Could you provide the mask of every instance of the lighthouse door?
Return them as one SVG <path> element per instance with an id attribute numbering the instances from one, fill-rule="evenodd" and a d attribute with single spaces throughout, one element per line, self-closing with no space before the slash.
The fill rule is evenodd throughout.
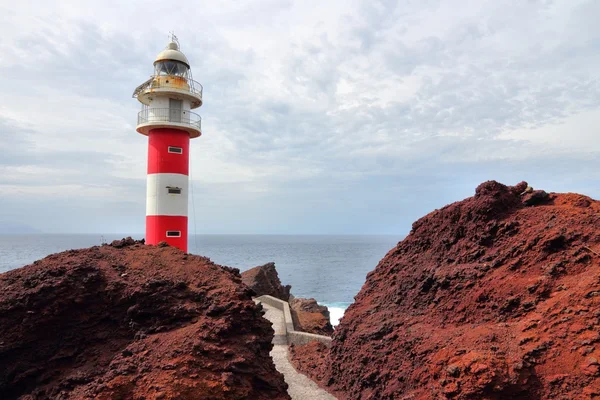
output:
<path id="1" fill-rule="evenodd" d="M 169 121 L 172 122 L 181 122 L 182 112 L 183 107 L 182 106 L 182 100 L 170 99 L 169 100 Z"/>

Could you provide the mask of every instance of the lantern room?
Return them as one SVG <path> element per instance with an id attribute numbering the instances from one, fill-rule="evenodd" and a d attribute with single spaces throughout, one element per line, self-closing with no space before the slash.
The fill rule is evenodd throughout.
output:
<path id="1" fill-rule="evenodd" d="M 139 133 L 147 135 L 150 130 L 160 128 L 177 128 L 187 131 L 192 139 L 201 135 L 201 117 L 191 110 L 202 106 L 202 93 L 203 89 L 201 84 L 193 80 L 189 62 L 187 58 L 181 51 L 177 41 L 174 37 L 168 44 L 164 50 L 159 53 L 154 62 L 154 73 L 150 78 L 135 89 L 133 96 L 140 101 L 142 109 L 138 114 L 138 121 L 136 129 Z"/>

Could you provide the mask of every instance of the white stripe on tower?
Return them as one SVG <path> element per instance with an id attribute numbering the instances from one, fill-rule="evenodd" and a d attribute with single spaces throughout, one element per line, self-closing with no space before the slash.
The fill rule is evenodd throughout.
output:
<path id="1" fill-rule="evenodd" d="M 147 175 L 147 188 L 146 211 L 147 216 L 187 216 L 188 212 L 188 181 L 189 179 L 187 175 L 171 173 L 157 173 Z"/>

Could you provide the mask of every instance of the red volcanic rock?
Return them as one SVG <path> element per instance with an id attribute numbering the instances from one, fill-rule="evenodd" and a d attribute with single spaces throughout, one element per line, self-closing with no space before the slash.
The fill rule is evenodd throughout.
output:
<path id="1" fill-rule="evenodd" d="M 241 273 L 242 281 L 255 292 L 256 296 L 269 295 L 285 301 L 289 301 L 291 286 L 289 285 L 283 286 L 276 271 L 275 264 L 272 262 L 264 265 L 255 267 Z"/>
<path id="2" fill-rule="evenodd" d="M 412 232 L 382 259 L 374 271 L 368 274 L 366 282 L 336 329 L 329 355 L 314 354 L 314 364 L 325 358 L 327 371 L 320 380 L 332 391 L 341 391 L 347 399 L 596 399 L 600 394 L 600 209 L 600 202 L 581 195 L 534 192 L 524 182 L 511 188 L 490 180 L 479 186 L 474 196 L 430 213 L 413 224 Z M 320 369 L 304 360 L 307 375 Z"/>
<path id="3" fill-rule="evenodd" d="M 259 307 L 254 304 L 236 269 L 218 266 L 205 257 L 187 255 L 173 247 L 142 246 L 140 242 L 125 239 L 114 244 L 52 255 L 23 268 L 0 274 L 0 398 L 5 399 L 262 399 L 289 399 L 282 375 L 276 371 L 269 354 L 273 332 L 268 321 L 263 319 Z"/>
<path id="4" fill-rule="evenodd" d="M 297 370 L 304 371 L 311 371 L 310 374 L 311 378 L 322 385 L 327 377 L 327 371 L 326 367 L 329 350 L 326 345 L 320 342 L 314 341 L 307 344 L 297 346 L 292 344 L 289 348 L 290 359 Z"/>
<path id="5" fill-rule="evenodd" d="M 126 238 L 112 241 L 111 246 L 115 248 L 121 248 L 129 246 L 136 244 L 136 242 L 132 237 L 128 237 Z M 141 245 L 144 242 L 140 242 Z"/>
<path id="6" fill-rule="evenodd" d="M 331 336 L 333 333 L 333 328 L 330 322 L 330 317 L 329 312 L 326 306 L 319 305 L 315 299 L 295 298 L 290 300 L 290 308 L 295 330 L 317 334 Z"/>

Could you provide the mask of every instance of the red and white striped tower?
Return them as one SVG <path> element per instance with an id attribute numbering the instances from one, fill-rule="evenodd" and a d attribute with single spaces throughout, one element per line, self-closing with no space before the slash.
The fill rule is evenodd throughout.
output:
<path id="1" fill-rule="evenodd" d="M 186 57 L 179 49 L 179 44 L 174 34 L 169 44 L 154 60 L 154 75 L 135 89 L 133 96 L 141 102 L 142 108 L 138 115 L 136 131 L 148 137 L 147 201 L 146 205 L 146 243 L 154 245 L 162 241 L 187 252 L 188 236 L 188 199 L 189 145 L 190 139 L 201 136 L 201 117 L 190 110 L 202 106 L 202 86 L 193 80 L 189 63 Z"/>

